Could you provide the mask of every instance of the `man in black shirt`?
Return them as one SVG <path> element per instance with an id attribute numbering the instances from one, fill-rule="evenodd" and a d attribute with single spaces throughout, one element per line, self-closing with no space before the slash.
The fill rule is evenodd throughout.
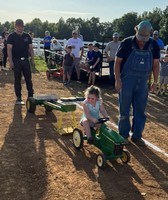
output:
<path id="1" fill-rule="evenodd" d="M 28 92 L 28 97 L 32 97 L 34 92 L 33 89 L 32 79 L 31 70 L 29 59 L 29 55 L 31 58 L 32 65 L 34 65 L 34 54 L 32 44 L 32 40 L 29 34 L 25 32 L 24 31 L 24 25 L 23 20 L 19 19 L 17 19 L 15 23 L 15 32 L 14 32 L 10 34 L 7 40 L 7 47 L 9 62 L 10 66 L 14 71 L 14 76 L 15 80 L 14 85 L 16 97 L 17 97 L 16 104 L 20 104 L 21 105 L 25 103 L 22 101 L 21 86 L 21 78 L 23 73 L 23 77 L 24 76 Z"/>

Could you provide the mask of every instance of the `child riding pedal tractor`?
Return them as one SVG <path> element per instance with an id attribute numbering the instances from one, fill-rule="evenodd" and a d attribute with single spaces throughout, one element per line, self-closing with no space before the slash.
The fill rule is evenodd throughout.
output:
<path id="1" fill-rule="evenodd" d="M 98 154 L 96 160 L 97 165 L 98 167 L 103 169 L 106 165 L 106 161 L 109 160 L 116 159 L 120 158 L 121 159 L 123 163 L 128 163 L 130 160 L 130 155 L 129 151 L 124 148 L 124 138 L 121 136 L 116 132 L 109 128 L 109 127 L 104 123 L 110 119 L 108 118 L 100 118 L 99 121 L 100 125 L 101 124 L 100 128 L 96 130 L 93 128 L 91 128 L 91 134 L 93 138 L 93 140 L 92 144 L 102 151 L 102 153 Z M 74 145 L 76 149 L 81 149 L 83 146 L 84 140 L 88 139 L 87 138 L 87 136 L 82 133 L 82 131 L 77 128 L 75 128 L 73 132 L 73 145 Z"/>
<path id="2" fill-rule="evenodd" d="M 76 149 L 78 149 L 82 148 L 84 140 L 88 139 L 87 140 L 89 144 L 93 144 L 94 145 L 101 150 L 101 154 L 97 155 L 97 163 L 98 167 L 103 168 L 104 168 L 106 164 L 106 160 L 115 159 L 119 158 L 124 162 L 122 163 L 126 163 L 130 161 L 130 153 L 125 149 L 124 148 L 124 143 L 125 141 L 123 137 L 119 135 L 119 134 L 108 127 L 105 123 L 105 122 L 109 120 L 109 118 L 105 109 L 103 105 L 103 101 L 102 101 L 99 88 L 95 86 L 90 86 L 85 92 L 85 99 L 83 104 L 83 108 L 84 112 L 82 117 L 81 120 L 81 124 L 84 128 L 84 130 L 85 134 L 81 133 L 83 132 L 77 128 L 74 129 L 73 134 L 73 143 Z M 104 118 L 100 118 L 99 112 L 103 117 Z"/>

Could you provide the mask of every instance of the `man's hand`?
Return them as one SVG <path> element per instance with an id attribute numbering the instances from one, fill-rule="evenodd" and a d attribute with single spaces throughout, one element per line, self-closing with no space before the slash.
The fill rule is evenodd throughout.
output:
<path id="1" fill-rule="evenodd" d="M 118 92 L 119 92 L 122 86 L 122 84 L 121 79 L 119 79 L 115 81 L 115 88 L 117 91 Z"/>
<path id="2" fill-rule="evenodd" d="M 154 92 L 157 90 L 157 83 L 153 82 L 150 89 L 153 93 Z"/>
<path id="3" fill-rule="evenodd" d="M 10 63 L 9 61 L 9 66 L 12 71 L 14 67 L 14 64 L 12 60 Z"/>

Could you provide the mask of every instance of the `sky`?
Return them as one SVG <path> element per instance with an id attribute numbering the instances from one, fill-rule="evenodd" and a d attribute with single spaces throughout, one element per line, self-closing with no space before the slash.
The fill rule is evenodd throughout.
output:
<path id="1" fill-rule="evenodd" d="M 56 23 L 62 16 L 64 20 L 73 17 L 75 18 L 90 19 L 93 17 L 98 17 L 100 20 L 100 22 L 111 22 L 115 19 L 121 17 L 129 12 L 136 12 L 141 15 L 145 11 L 153 11 L 156 7 L 162 10 L 166 9 L 166 6 L 168 6 L 168 0 L 138 0 L 140 1 L 134 0 L 117 0 L 119 1 L 113 0 L 6 0 L 1 3 L 0 10 L 0 22 L 3 23 L 7 21 L 12 22 L 19 18 L 23 19 L 24 22 L 31 22 L 33 19 L 38 18 L 43 22 L 47 20 L 48 22 L 52 22 Z"/>

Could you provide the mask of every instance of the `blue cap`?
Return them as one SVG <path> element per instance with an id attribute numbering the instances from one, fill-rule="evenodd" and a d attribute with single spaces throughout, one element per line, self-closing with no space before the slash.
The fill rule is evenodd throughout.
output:
<path id="1" fill-rule="evenodd" d="M 119 38 L 119 34 L 120 33 L 117 32 L 113 33 L 113 37 Z"/>
<path id="2" fill-rule="evenodd" d="M 136 27 L 136 33 L 137 31 L 136 36 L 136 38 L 140 41 L 148 42 L 147 41 L 149 40 L 151 33 L 153 29 L 151 23 L 148 21 L 143 21 L 139 23 Z"/>

